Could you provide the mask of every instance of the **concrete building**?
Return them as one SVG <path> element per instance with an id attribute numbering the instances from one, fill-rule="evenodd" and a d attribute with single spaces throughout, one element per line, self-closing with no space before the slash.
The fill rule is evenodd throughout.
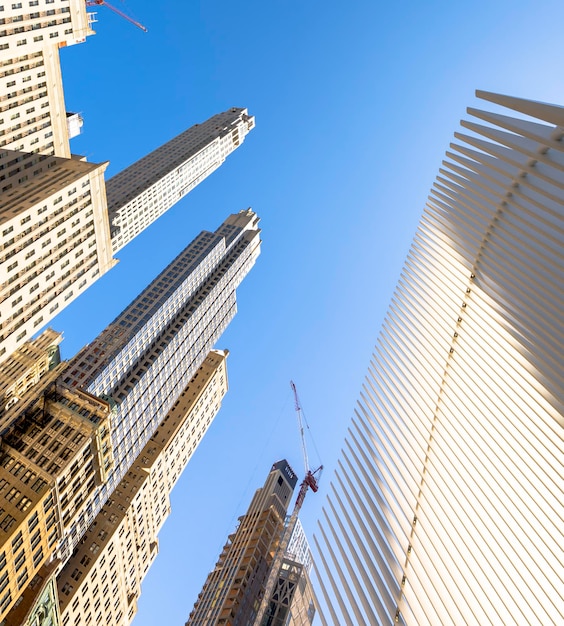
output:
<path id="1" fill-rule="evenodd" d="M 249 131 L 255 127 L 254 117 L 248 115 L 247 109 L 232 108 L 190 128 L 122 171 L 107 181 L 107 198 L 113 253 L 118 251 L 220 166 L 228 155 L 241 145 Z"/>
<path id="2" fill-rule="evenodd" d="M 85 0 L 27 0 L 22 2 L 3 2 L 0 6 L 0 95 L 0 147 L 22 152 L 32 152 L 70 158 L 69 137 L 64 101 L 59 55 L 59 48 L 84 41 L 86 36 L 93 34 L 91 27 L 91 16 L 87 13 Z"/>
<path id="3" fill-rule="evenodd" d="M 119 626 L 130 623 L 135 615 L 142 581 L 158 552 L 158 534 L 170 511 L 170 493 L 203 436 L 220 408 L 222 399 L 227 390 L 226 352 L 212 351 L 206 358 L 162 423 L 146 445 L 80 541 L 71 558 L 60 572 L 57 579 L 61 625 L 68 626 L 103 624 Z"/>
<path id="4" fill-rule="evenodd" d="M 562 468 L 563 387 L 562 332 L 564 245 L 564 108 L 483 92 L 477 96 L 518 112 L 519 118 L 470 108 L 474 121 L 462 121 L 466 133 L 458 132 L 434 185 L 381 332 L 315 537 L 317 577 L 325 599 L 323 624 L 564 624 L 562 551 L 564 507 Z"/>
<path id="5" fill-rule="evenodd" d="M 286 461 L 282 460 L 273 465 L 263 486 L 256 491 L 245 515 L 239 517 L 239 525 L 235 533 L 229 536 L 215 567 L 208 576 L 185 626 L 244 626 L 252 624 L 258 610 L 272 563 L 282 535 L 286 514 L 297 479 L 296 475 Z"/>
<path id="6" fill-rule="evenodd" d="M 107 163 L 93 164 L 78 158 L 68 158 L 4 150 L 0 152 L 1 192 L 0 215 L 0 362 L 7 358 L 96 280 L 117 262 L 112 258 L 103 177 Z"/>

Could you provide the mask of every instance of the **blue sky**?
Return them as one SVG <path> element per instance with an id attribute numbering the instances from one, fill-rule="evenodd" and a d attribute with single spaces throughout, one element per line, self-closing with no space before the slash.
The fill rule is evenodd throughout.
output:
<path id="1" fill-rule="evenodd" d="M 160 555 L 146 578 L 134 625 L 183 624 L 225 540 L 273 462 L 285 456 L 299 474 L 304 473 L 289 381 L 295 381 L 325 469 L 321 492 L 308 495 L 301 516 L 307 532 L 313 533 L 331 476 L 379 329 L 432 183 L 466 106 L 480 106 L 473 93 L 476 88 L 563 104 L 564 5 L 560 0 L 447 2 L 407 0 L 393 3 L 360 0 L 349 3 L 286 0 L 263 2 L 113 0 L 115 5 L 148 26 L 146 34 L 101 6 L 98 11 L 97 35 L 61 53 L 67 109 L 81 112 L 86 120 L 82 136 L 72 141 L 72 150 L 94 162 L 109 160 L 108 177 L 193 124 L 232 106 L 246 106 L 256 117 L 257 127 L 221 168 L 117 255 L 121 262 L 51 324 L 64 332 L 63 357 L 68 358 L 99 333 L 200 230 L 214 230 L 228 214 L 250 206 L 262 217 L 263 253 L 238 292 L 239 313 L 217 346 L 229 349 L 230 388 L 222 409 L 172 494 L 172 513 L 160 536 Z M 318 461 L 311 445 L 312 465 Z"/>

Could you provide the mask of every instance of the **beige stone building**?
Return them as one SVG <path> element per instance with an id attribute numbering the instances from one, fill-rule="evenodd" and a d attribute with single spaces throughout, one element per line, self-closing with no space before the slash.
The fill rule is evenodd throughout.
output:
<path id="1" fill-rule="evenodd" d="M 91 16 L 87 13 L 85 0 L 24 0 L 17 2 L 1 0 L 0 13 L 0 146 L 23 152 L 37 152 L 70 158 L 68 129 L 59 59 L 59 48 L 84 41 L 86 36 L 93 34 L 91 27 Z"/>
<path id="2" fill-rule="evenodd" d="M 248 115 L 247 109 L 233 108 L 214 116 L 200 124 L 196 124 L 111 178 L 107 183 L 107 197 L 113 252 L 117 252 L 149 225 L 220 166 L 229 154 L 239 147 L 255 124 L 254 117 Z"/>
<path id="3" fill-rule="evenodd" d="M 59 575 L 57 581 L 60 603 L 61 623 L 65 626 L 105 624 L 119 626 L 129 624 L 135 615 L 142 582 L 158 551 L 158 533 L 170 511 L 170 492 L 220 407 L 222 399 L 227 390 L 226 352 L 212 351 L 208 356 L 157 430 L 142 451 L 93 522 Z"/>
<path id="4" fill-rule="evenodd" d="M 5 150 L 0 152 L 0 169 L 5 164 L 0 203 L 0 362 L 34 334 L 116 262 L 111 256 L 103 174 L 107 164 L 92 164 L 78 158 L 65 158 Z"/>
<path id="5" fill-rule="evenodd" d="M 58 48 L 83 41 L 92 31 L 84 0 L 26 0 L 0 4 L 0 362 L 6 359 L 94 281 L 114 264 L 111 253 L 103 174 L 107 164 L 89 164 L 81 157 L 71 155 Z"/>
<path id="6" fill-rule="evenodd" d="M 0 453 L 0 621 L 21 597 L 23 592 L 45 564 L 51 560 L 57 542 L 68 533 L 83 503 L 96 486 L 103 483 L 112 464 L 112 451 L 109 443 L 111 410 L 108 403 L 82 391 L 70 389 L 56 380 L 64 367 L 53 352 L 60 338 L 48 331 L 30 345 L 22 348 L 3 366 L 4 383 L 3 394 L 3 423 Z"/>

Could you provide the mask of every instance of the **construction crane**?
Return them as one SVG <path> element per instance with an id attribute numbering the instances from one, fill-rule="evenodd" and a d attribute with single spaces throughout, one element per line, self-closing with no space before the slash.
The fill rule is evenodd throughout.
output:
<path id="1" fill-rule="evenodd" d="M 296 416 L 298 421 L 305 472 L 305 477 L 301 484 L 294 508 L 288 523 L 285 528 L 274 558 L 266 584 L 263 598 L 254 622 L 254 626 L 267 626 L 268 622 L 267 609 L 278 578 L 283 559 L 285 555 L 303 503 L 308 490 L 311 489 L 314 493 L 318 491 L 320 475 L 323 469 L 323 465 L 312 471 L 309 466 L 303 423 L 302 410 L 294 381 L 289 381 L 294 395 Z"/>
<path id="2" fill-rule="evenodd" d="M 123 12 L 117 8 L 110 4 L 104 0 L 86 0 L 86 7 L 101 6 L 105 6 L 117 14 L 136 26 L 145 32 L 148 32 L 148 29 L 140 23 L 133 19 Z"/>

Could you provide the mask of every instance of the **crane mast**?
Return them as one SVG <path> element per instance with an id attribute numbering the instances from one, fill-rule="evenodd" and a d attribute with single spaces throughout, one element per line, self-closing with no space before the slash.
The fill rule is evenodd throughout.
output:
<path id="1" fill-rule="evenodd" d="M 314 493 L 318 491 L 320 474 L 323 469 L 323 464 L 313 471 L 310 470 L 303 426 L 302 411 L 294 381 L 290 381 L 290 385 L 294 394 L 296 414 L 299 428 L 305 471 L 305 477 L 300 485 L 300 489 L 290 518 L 284 530 L 274 558 L 266 584 L 264 594 L 253 626 L 263 626 L 270 599 L 274 590 L 285 555 L 303 503 L 308 490 L 311 489 Z"/>

